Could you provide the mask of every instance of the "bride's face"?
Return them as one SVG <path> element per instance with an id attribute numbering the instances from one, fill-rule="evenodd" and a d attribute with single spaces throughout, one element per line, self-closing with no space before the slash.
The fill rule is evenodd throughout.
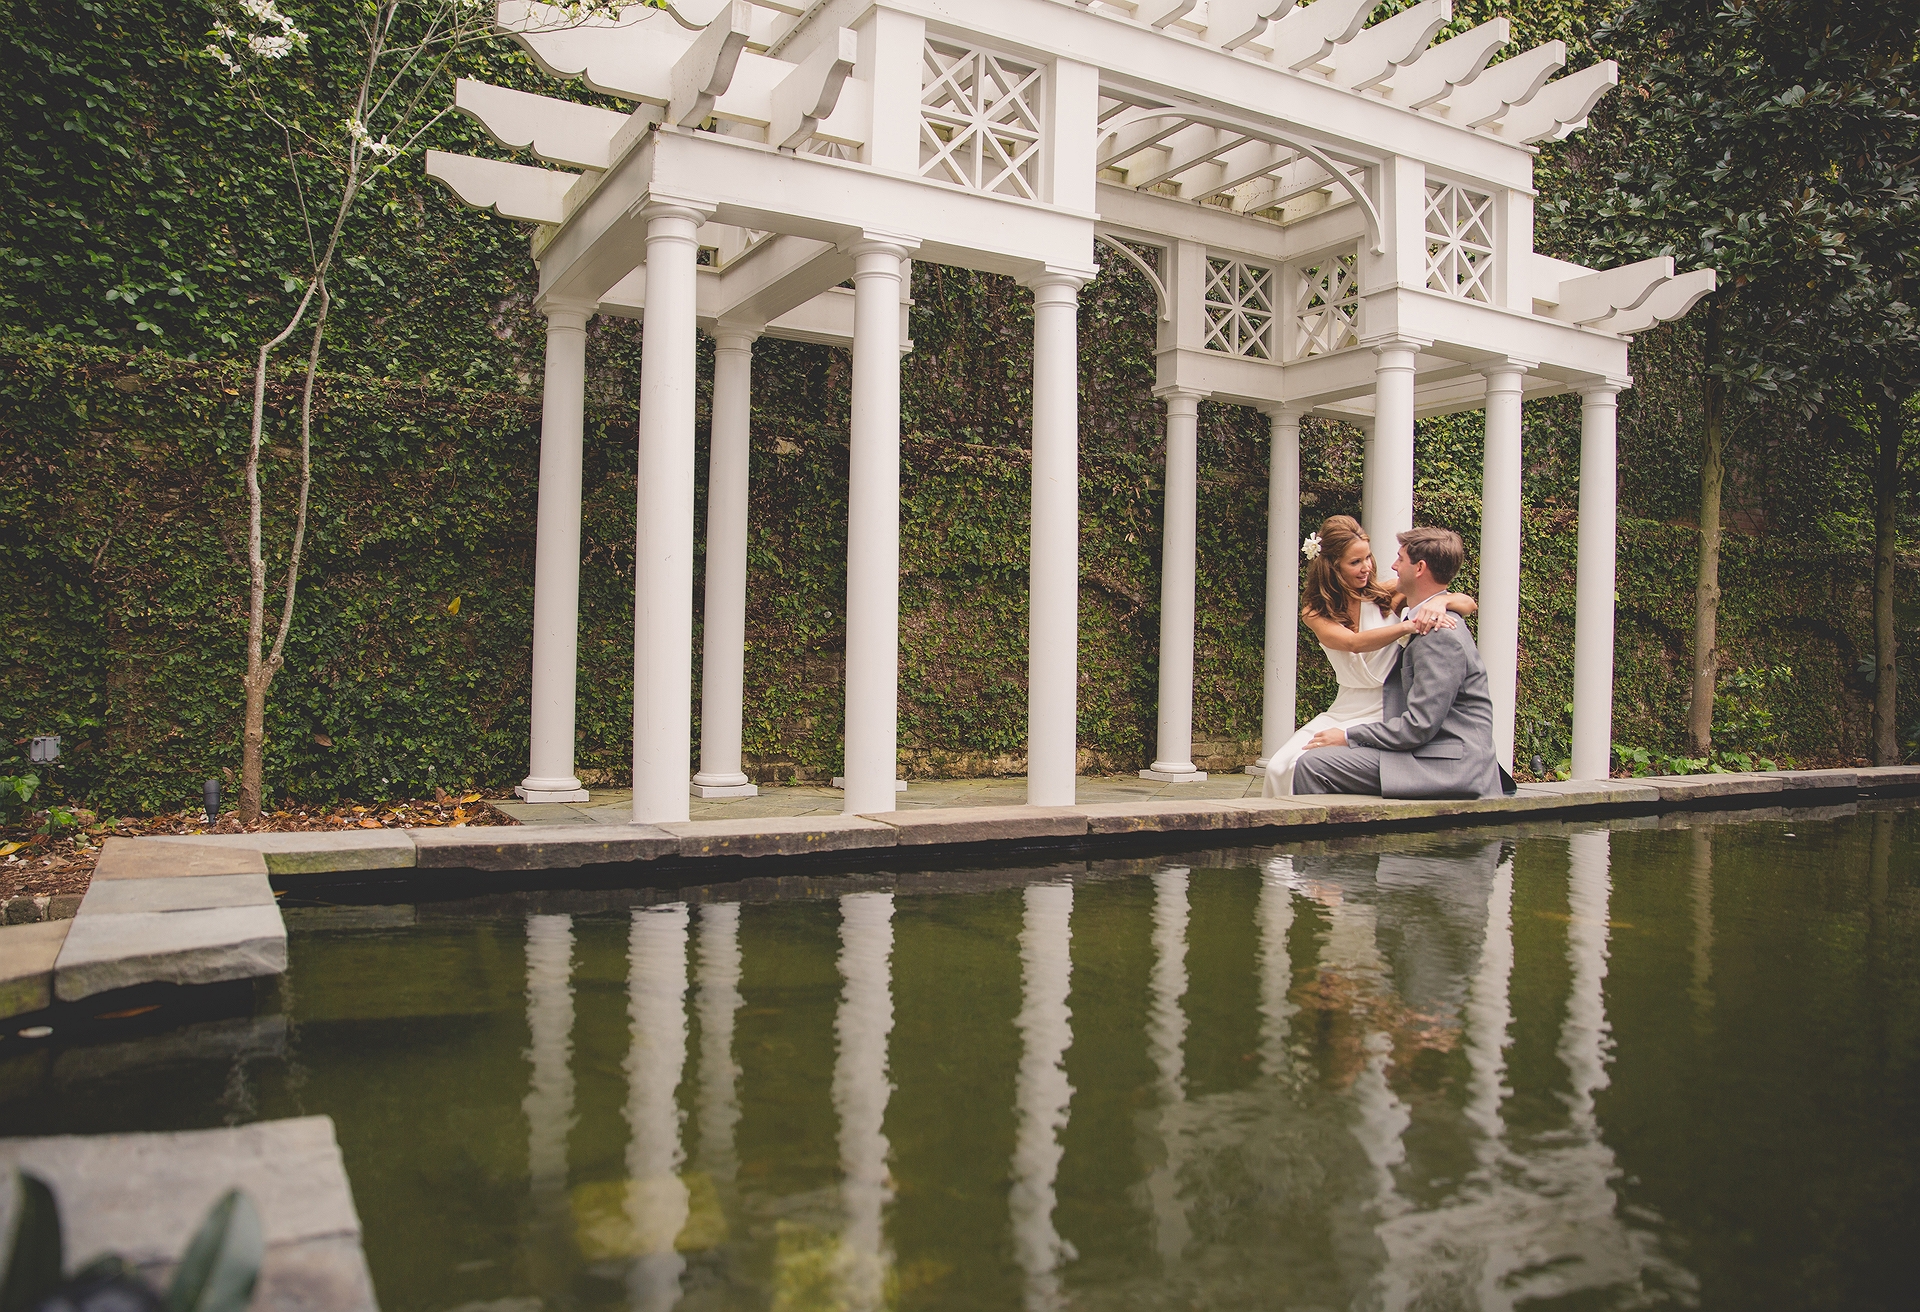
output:
<path id="1" fill-rule="evenodd" d="M 1358 538 L 1350 544 L 1339 563 L 1339 571 L 1344 584 L 1355 593 L 1362 592 L 1371 581 L 1374 565 L 1370 543 L 1366 538 Z"/>

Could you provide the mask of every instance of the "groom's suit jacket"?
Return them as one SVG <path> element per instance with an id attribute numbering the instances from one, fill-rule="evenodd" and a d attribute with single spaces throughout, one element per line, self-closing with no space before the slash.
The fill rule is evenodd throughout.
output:
<path id="1" fill-rule="evenodd" d="M 1346 730 L 1349 744 L 1380 749 L 1381 795 L 1390 798 L 1490 798 L 1502 795 L 1502 783 L 1491 740 L 1492 711 L 1485 669 L 1467 627 L 1439 628 L 1407 641 L 1383 686 L 1383 721 Z"/>

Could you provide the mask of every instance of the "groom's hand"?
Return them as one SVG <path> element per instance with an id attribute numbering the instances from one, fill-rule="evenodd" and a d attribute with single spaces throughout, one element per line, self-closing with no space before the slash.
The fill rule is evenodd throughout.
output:
<path id="1" fill-rule="evenodd" d="M 1308 750 L 1347 745 L 1348 739 L 1343 729 L 1337 727 L 1320 731 L 1311 739 L 1307 745 Z"/>

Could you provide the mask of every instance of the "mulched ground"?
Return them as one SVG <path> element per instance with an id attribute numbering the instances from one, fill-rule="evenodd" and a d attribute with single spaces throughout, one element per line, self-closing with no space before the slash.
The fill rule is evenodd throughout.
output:
<path id="1" fill-rule="evenodd" d="M 487 796 L 477 792 L 453 796 L 442 792 L 430 798 L 362 806 L 347 802 L 330 808 L 293 806 L 270 813 L 254 826 L 242 826 L 234 813 L 223 814 L 216 825 L 209 826 L 200 812 L 98 821 L 82 829 L 53 839 L 33 831 L 45 822 L 43 812 L 24 826 L 0 828 L 0 902 L 21 895 L 46 895 L 85 892 L 104 838 L 114 836 L 186 835 L 216 833 L 321 831 L 360 828 L 395 828 L 509 825 L 518 823 L 492 807 Z M 494 795 L 503 801 L 512 795 L 500 792 Z"/>

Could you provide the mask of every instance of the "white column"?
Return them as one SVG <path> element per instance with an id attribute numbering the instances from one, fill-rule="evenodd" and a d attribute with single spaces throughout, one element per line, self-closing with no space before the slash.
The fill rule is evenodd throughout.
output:
<path id="1" fill-rule="evenodd" d="M 1484 1135 L 1474 1151 L 1484 1166 L 1492 1164 L 1506 1133 L 1501 1109 L 1507 1093 L 1505 1050 L 1509 1044 L 1512 1019 L 1510 988 L 1514 957 L 1512 922 L 1514 859 L 1510 854 L 1500 862 L 1489 891 L 1487 918 L 1479 962 L 1471 983 L 1466 1013 L 1466 1052 L 1470 1072 L 1464 1113 Z"/>
<path id="2" fill-rule="evenodd" d="M 708 482 L 708 509 L 703 640 L 700 769 L 691 782 L 692 795 L 705 798 L 756 796 L 757 791 L 742 770 L 741 749 L 748 512 L 752 350 L 756 334 L 724 327 L 717 331 Z"/>
<path id="3" fill-rule="evenodd" d="M 1608 973 L 1610 901 L 1610 833 L 1603 828 L 1569 836 L 1569 908 L 1568 951 L 1571 979 L 1567 1008 L 1557 1052 L 1568 1070 L 1571 1089 L 1569 1108 L 1574 1127 L 1587 1141 L 1599 1141 L 1594 1108 L 1594 1094 L 1607 1087 L 1611 1034 L 1603 986 Z"/>
<path id="4" fill-rule="evenodd" d="M 1522 389 L 1527 366 L 1511 361 L 1486 370 L 1485 429 L 1478 644 L 1489 683 L 1496 757 L 1510 772 L 1513 766 L 1520 606 L 1522 429 Z"/>
<path id="5" fill-rule="evenodd" d="M 547 1220 L 566 1210 L 568 1175 L 568 1141 L 574 1118 L 574 1084 L 571 1067 L 574 1003 L 571 979 L 573 940 L 571 915 L 538 914 L 527 917 L 526 962 L 527 1019 L 530 1038 L 528 1057 L 532 1068 L 529 1090 L 522 1104 L 529 1128 L 529 1181 L 536 1213 Z"/>
<path id="6" fill-rule="evenodd" d="M 667 1312 L 679 1302 L 684 1264 L 675 1243 L 689 1216 L 689 1195 L 679 1173 L 684 1161 L 679 1108 L 675 1097 L 687 1057 L 687 954 L 689 911 L 685 902 L 633 911 L 629 947 L 629 1011 L 631 1042 L 624 1068 L 628 1083 L 627 1214 L 632 1229 L 634 1261 L 628 1272 L 629 1306 L 636 1312 Z"/>
<path id="7" fill-rule="evenodd" d="M 1197 406 L 1202 393 L 1173 387 L 1159 392 L 1166 405 L 1165 462 L 1158 688 L 1157 752 L 1150 769 L 1139 771 L 1142 778 L 1174 782 L 1206 780 L 1206 773 L 1196 770 L 1191 759 L 1197 517 Z"/>
<path id="8" fill-rule="evenodd" d="M 535 562 L 529 774 L 514 791 L 530 802 L 584 802 L 588 795 L 573 772 L 575 729 L 585 353 L 585 328 L 592 306 L 543 303 L 548 321 L 544 378 Z"/>
<path id="9" fill-rule="evenodd" d="M 1300 568 L 1299 412 L 1286 409 L 1270 410 L 1270 461 L 1263 686 L 1262 747 L 1260 758 L 1245 770 L 1247 774 L 1264 775 L 1269 759 L 1295 732 Z"/>
<path id="10" fill-rule="evenodd" d="M 897 731 L 899 534 L 899 394 L 902 261 L 918 243 L 898 238 L 864 239 L 848 247 L 855 260 L 855 313 L 850 439 L 845 721 L 844 814 L 894 811 L 898 760 Z"/>
<path id="11" fill-rule="evenodd" d="M 881 1307 L 890 1259 L 885 1243 L 884 1210 L 892 1195 L 888 1162 L 890 1146 L 883 1127 L 892 1088 L 888 1073 L 888 1049 L 893 1020 L 890 959 L 893 946 L 893 895 L 885 893 L 854 893 L 841 896 L 841 948 L 838 965 L 845 984 L 835 1022 L 837 1050 L 831 1097 L 840 1123 L 839 1144 L 843 1177 L 842 1194 L 846 1223 L 842 1297 L 838 1305 L 857 1312 Z"/>
<path id="12" fill-rule="evenodd" d="M 1375 419 L 1373 429 L 1375 486 L 1371 490 L 1370 520 L 1363 523 L 1374 546 L 1376 560 L 1384 573 L 1397 553 L 1396 535 L 1413 526 L 1415 363 L 1421 343 L 1396 338 L 1376 345 Z"/>
<path id="13" fill-rule="evenodd" d="M 1380 484 L 1378 454 L 1374 436 L 1378 425 L 1372 420 L 1362 421 L 1355 421 L 1362 434 L 1362 483 L 1359 519 L 1364 528 L 1376 520 L 1376 501 Z"/>
<path id="14" fill-rule="evenodd" d="M 1614 621 L 1616 505 L 1616 403 L 1618 386 L 1610 383 L 1591 387 L 1583 392 L 1579 513 L 1571 775 L 1576 780 L 1607 779 L 1610 774 Z"/>
<path id="15" fill-rule="evenodd" d="M 1077 295 L 1083 276 L 1050 270 L 1029 281 L 1034 293 L 1034 345 L 1029 631 L 1028 805 L 1069 806 L 1076 801 L 1077 740 L 1078 557 Z"/>
<path id="16" fill-rule="evenodd" d="M 1072 885 L 1059 883 L 1029 886 L 1025 891 L 1024 921 L 1020 939 L 1022 967 L 1022 1008 L 1015 1022 L 1022 1039 L 1022 1056 L 1016 1079 L 1017 1125 L 1009 1203 L 1016 1259 L 1026 1275 L 1025 1303 L 1029 1312 L 1047 1312 L 1064 1307 L 1057 1267 L 1073 1256 L 1073 1248 L 1054 1228 L 1055 1186 L 1063 1150 L 1059 1137 L 1067 1122 L 1072 1090 L 1064 1068 L 1064 1056 L 1072 1040 L 1070 1006 Z"/>
<path id="17" fill-rule="evenodd" d="M 633 766 L 633 814 L 635 823 L 686 821 L 689 815 L 687 772 L 690 747 L 695 450 L 696 231 L 704 213 L 686 204 L 653 202 L 642 211 L 647 223 L 647 293 L 640 387 L 637 493 Z"/>

